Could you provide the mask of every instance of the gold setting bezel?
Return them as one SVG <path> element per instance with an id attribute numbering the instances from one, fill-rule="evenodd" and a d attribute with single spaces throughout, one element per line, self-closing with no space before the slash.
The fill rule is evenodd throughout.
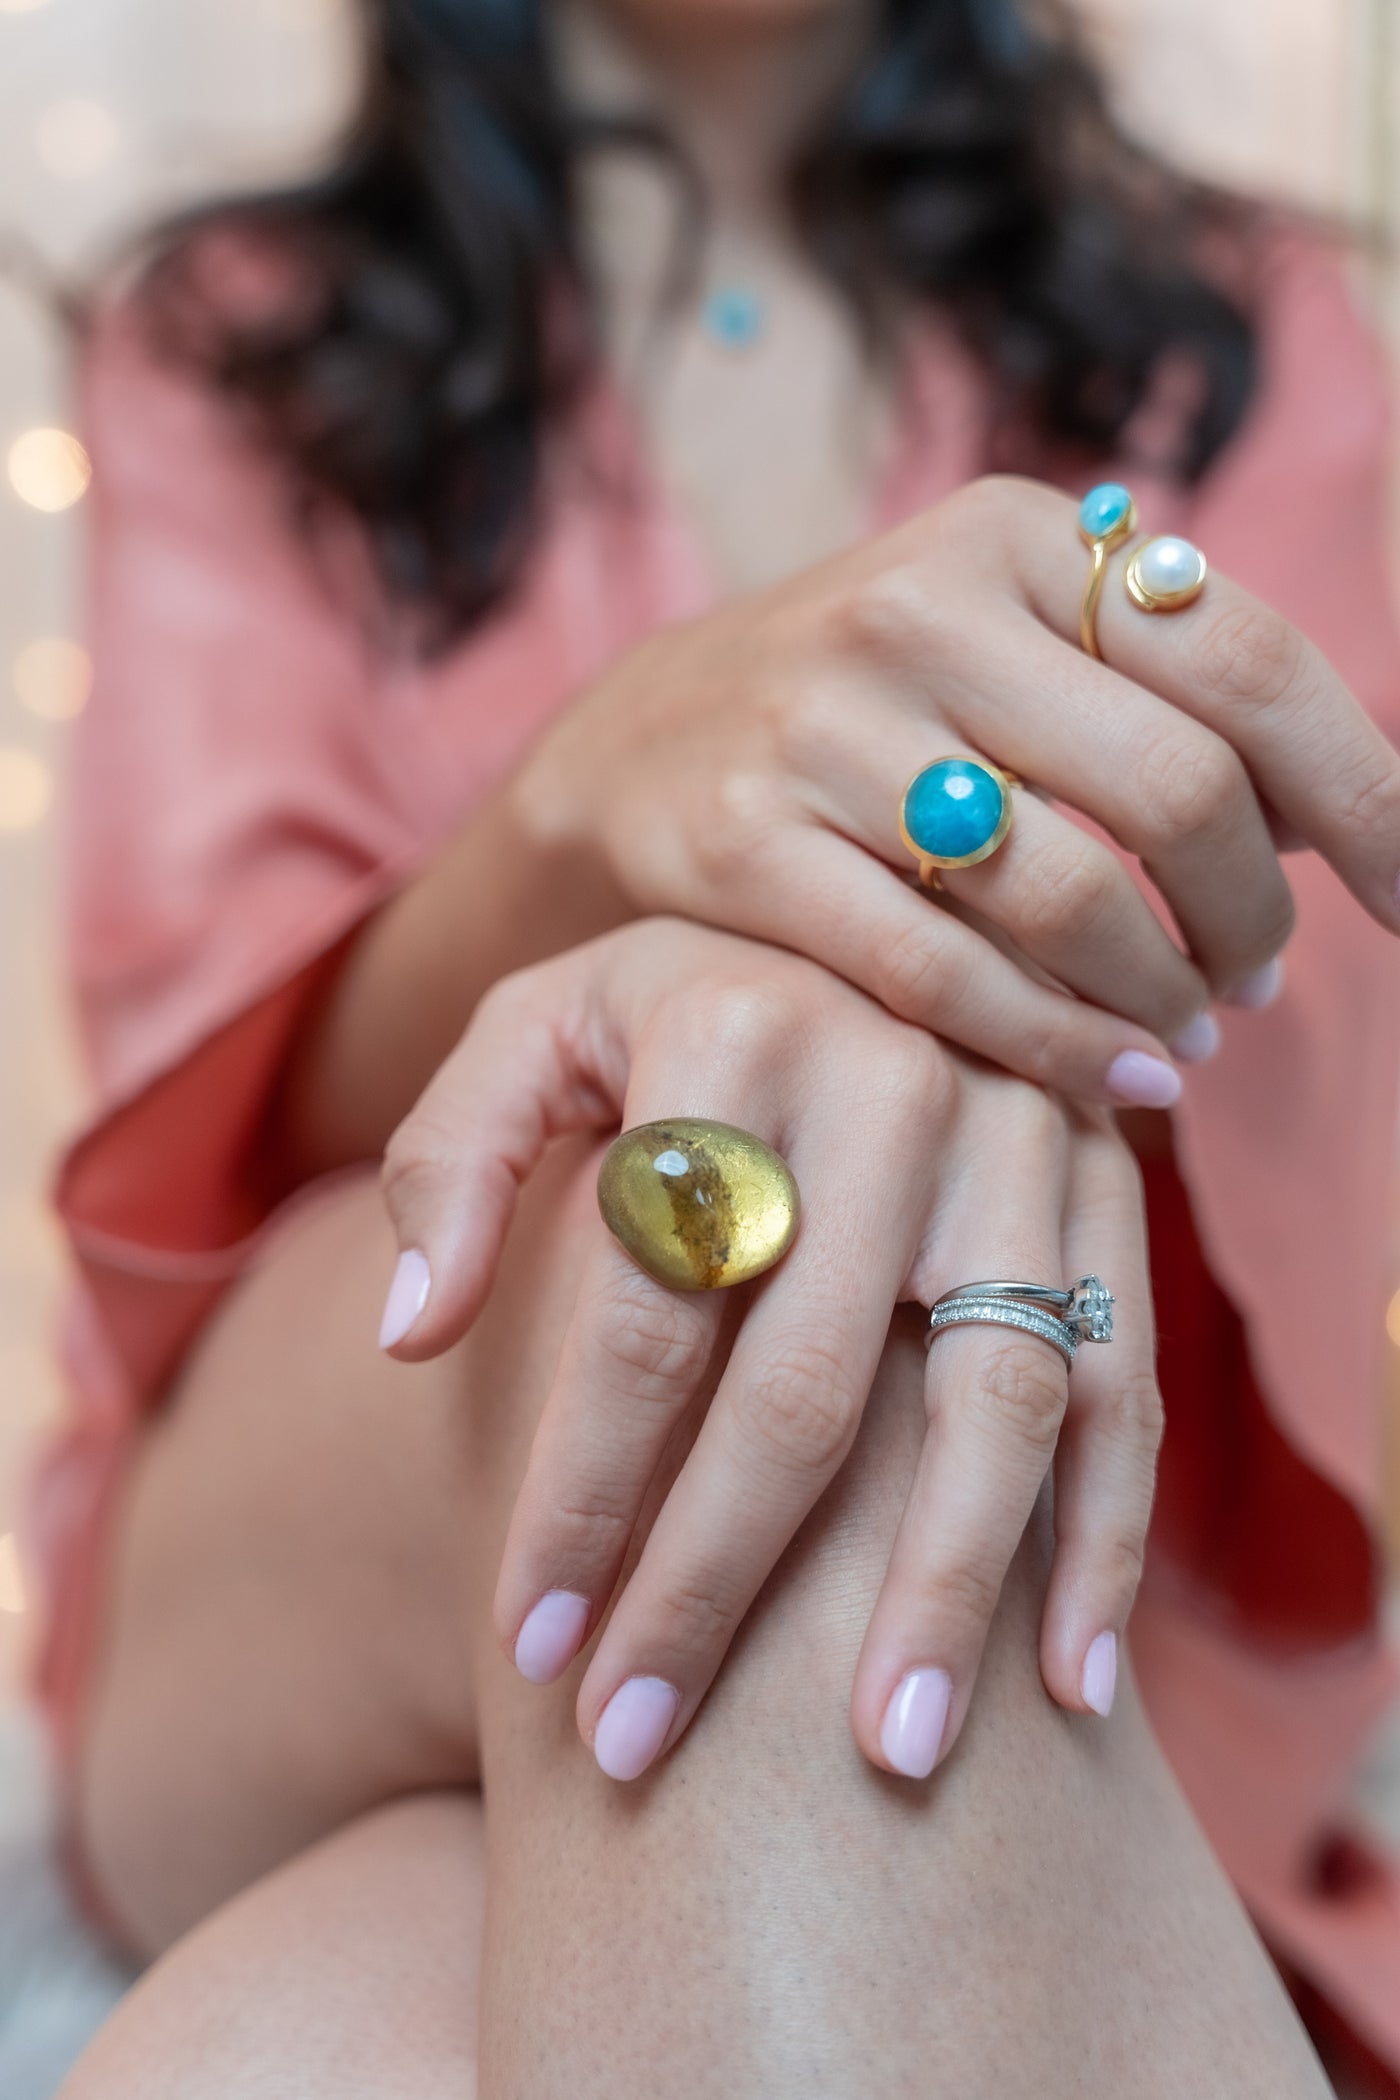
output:
<path id="1" fill-rule="evenodd" d="M 1145 541 L 1133 553 L 1125 573 L 1125 583 L 1130 599 L 1143 611 L 1154 614 L 1170 613 L 1186 609 L 1201 596 L 1209 576 L 1209 565 L 1202 551 L 1189 541 L 1181 542 L 1192 547 L 1200 565 L 1199 578 L 1189 586 L 1171 593 L 1153 593 L 1142 580 L 1140 565 L 1143 555 L 1163 539 L 1180 539 L 1181 535 L 1158 535 Z"/>
<path id="2" fill-rule="evenodd" d="M 964 752 L 942 754 L 922 765 L 905 786 L 899 805 L 899 830 L 903 844 L 918 864 L 919 881 L 926 887 L 938 887 L 942 872 L 972 867 L 990 858 L 1003 844 L 1011 829 L 1014 816 L 1012 793 L 1017 779 L 985 758 Z M 911 790 L 927 772 L 952 761 L 977 767 L 995 780 L 1001 792 L 1002 806 L 997 826 L 987 841 L 972 853 L 954 857 L 932 855 L 912 838 L 905 820 L 905 811 Z"/>
<path id="3" fill-rule="evenodd" d="M 1094 536 L 1081 522 L 1078 528 L 1081 541 L 1091 552 L 1092 561 L 1081 606 L 1080 621 L 1080 640 L 1084 652 L 1095 660 L 1103 661 L 1097 637 L 1097 612 L 1106 576 L 1108 559 L 1139 529 L 1137 505 L 1130 492 L 1127 513 L 1106 533 Z"/>

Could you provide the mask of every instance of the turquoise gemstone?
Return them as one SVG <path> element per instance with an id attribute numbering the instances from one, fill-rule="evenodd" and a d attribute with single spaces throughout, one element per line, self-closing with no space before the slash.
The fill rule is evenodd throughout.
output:
<path id="1" fill-rule="evenodd" d="M 979 853 L 992 839 L 1003 817 L 1004 791 L 995 775 L 975 761 L 953 758 L 938 761 L 920 772 L 907 790 L 903 806 L 904 826 L 916 849 L 940 861 L 955 861 Z"/>
<path id="2" fill-rule="evenodd" d="M 1085 496 L 1080 511 L 1080 527 L 1088 538 L 1097 539 L 1108 535 L 1123 525 L 1132 510 L 1133 500 L 1130 491 L 1121 484 L 1106 483 L 1096 487 Z"/>
<path id="3" fill-rule="evenodd" d="M 765 315 L 763 303 L 757 295 L 741 287 L 723 287 L 712 292 L 703 303 L 703 324 L 712 338 L 727 348 L 746 349 L 759 341 L 764 331 Z"/>

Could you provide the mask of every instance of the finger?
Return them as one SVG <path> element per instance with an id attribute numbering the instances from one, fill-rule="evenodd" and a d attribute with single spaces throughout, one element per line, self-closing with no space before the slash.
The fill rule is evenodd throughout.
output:
<path id="1" fill-rule="evenodd" d="M 682 1292 L 665 1287 L 640 1268 L 599 1223 L 509 1527 L 496 1593 L 495 1622 L 502 1645 L 532 1682 L 552 1682 L 585 1644 L 612 1595 L 649 1488 L 670 1442 L 701 1393 L 729 1304 L 726 1292 Z M 756 1014 L 742 986 L 731 986 L 726 997 L 708 995 L 706 1052 L 697 1054 L 683 1008 L 671 1002 L 665 1032 L 636 1039 L 623 1119 L 627 1128 L 684 1115 L 710 1118 L 782 1140 L 784 1106 L 793 1094 L 789 1066 L 797 1045 L 778 1008 Z"/>
<path id="2" fill-rule="evenodd" d="M 383 1164 L 383 1191 L 400 1252 L 381 1328 L 380 1344 L 401 1360 L 418 1362 L 440 1354 L 465 1334 L 487 1297 L 521 1186 L 553 1137 L 612 1120 L 595 1076 L 579 1061 L 574 1046 L 588 1037 L 581 1020 L 588 1007 L 590 978 L 585 950 L 503 980 L 481 1001 L 469 1030 L 390 1141 Z"/>
<path id="3" fill-rule="evenodd" d="M 1139 1023 L 1170 1045 L 1207 1007 L 1211 991 L 1200 972 L 1173 942 L 1120 860 L 1103 844 L 1033 795 L 1018 792 L 1016 819 L 1002 848 L 984 863 L 944 874 L 945 888 L 957 903 L 1000 929 L 1022 955 L 1088 1001 Z"/>
<path id="4" fill-rule="evenodd" d="M 650 1484 L 672 1437 L 704 1384 L 725 1310 L 721 1293 L 683 1293 L 661 1286 L 605 1236 L 591 1252 L 508 1530 L 495 1600 L 495 1623 L 504 1648 L 528 1680 L 544 1684 L 558 1677 L 584 1646 L 612 1594 Z"/>
<path id="5" fill-rule="evenodd" d="M 754 932 L 803 950 L 870 994 L 889 1011 L 1028 1079 L 1099 1104 L 1164 1108 L 1180 1099 L 1182 1081 L 1160 1040 L 1136 1025 L 1035 980 L 982 936 L 861 848 L 817 826 L 784 833 L 781 868 L 770 885 L 757 870 L 753 888 Z M 800 924 L 783 913 L 781 897 L 791 897 L 800 909 Z"/>
<path id="6" fill-rule="evenodd" d="M 1103 1128 L 1087 1130 L 1074 1146 L 1066 1209 L 1065 1259 L 1069 1276 L 1098 1272 L 1117 1296 L 1112 1344 L 1082 1346 L 1070 1381 L 1070 1402 L 1055 1465 L 1055 1553 L 1043 1621 L 1040 1667 L 1050 1695 L 1067 1708 L 1104 1714 L 1111 1708 L 1121 1642 L 1140 1578 L 1151 1511 L 1163 1412 L 1155 1372 L 1154 1326 L 1141 1184 L 1135 1163 L 1116 1133 Z"/>
<path id="7" fill-rule="evenodd" d="M 882 1349 L 892 1310 L 926 1206 L 929 1164 L 943 1116 L 928 1084 L 904 1085 L 891 1095 L 882 1079 L 874 1084 L 887 1103 L 902 1098 L 925 1147 L 880 1143 L 851 1114 L 806 1121 L 790 1155 L 804 1192 L 804 1232 L 784 1267 L 755 1298 L 707 1416 L 599 1642 L 578 1696 L 579 1725 L 604 1770 L 616 1778 L 635 1778 L 684 1732 L 719 1667 L 734 1633 L 782 1552 L 850 1449 Z M 864 1061 L 862 1090 L 869 1099 L 873 1059 Z M 947 1063 L 927 1044 L 928 1069 Z"/>
<path id="8" fill-rule="evenodd" d="M 1034 793 L 1013 790 L 1013 821 L 999 850 L 975 866 L 941 872 L 943 892 L 1003 935 L 1015 952 L 1088 1001 L 1137 1023 L 1168 1043 L 1204 1010 L 1211 995 L 1200 973 L 1174 943 L 1118 856 Z M 1053 693 L 1042 693 L 1041 666 L 1048 656 L 1050 674 L 1063 676 L 1065 653 L 1028 614 L 1013 612 L 1015 646 L 1006 646 L 1007 613 L 1002 609 L 992 643 L 982 634 L 976 649 L 955 649 L 937 663 L 939 706 L 982 722 L 987 740 L 958 753 L 956 732 L 935 750 L 921 706 L 826 710 L 819 742 L 824 772 L 817 815 L 903 873 L 911 860 L 898 826 L 907 783 L 938 756 L 984 756 L 1045 786 L 1025 765 L 1009 729 L 1028 688 L 1035 690 L 1037 711 L 1054 709 Z M 1260 819 L 1256 841 L 1266 884 L 1278 880 L 1276 857 Z M 915 678 L 920 702 L 928 689 L 929 666 L 920 651 Z M 1093 748 L 1081 754 L 1078 787 L 1093 779 Z M 985 688 L 995 685 L 998 705 L 988 708 Z"/>
<path id="9" fill-rule="evenodd" d="M 1002 615 L 996 642 L 979 657 L 977 686 L 940 687 L 940 696 L 972 740 L 990 738 L 987 754 L 1090 817 L 1141 861 L 1169 904 L 1195 963 L 1213 992 L 1224 995 L 1255 975 L 1284 946 L 1293 925 L 1292 899 L 1264 811 L 1243 760 L 1225 739 L 1152 692 L 1047 634 L 1037 619 Z M 981 868 L 956 878 L 960 895 Z M 1023 704 L 1028 686 L 1037 695 L 1034 709 Z"/>
<path id="10" fill-rule="evenodd" d="M 1046 1480 L 1066 1407 L 1069 1372 L 1053 1344 L 1010 1328 L 970 1325 L 934 1335 L 925 1374 L 929 1429 L 857 1667 L 852 1696 L 852 1725 L 862 1752 L 877 1765 L 906 1777 L 925 1779 L 956 1741 L 971 1702 L 988 1631 L 1007 1573 Z M 1001 1175 L 977 1177 L 976 1233 L 958 1233 L 956 1274 L 942 1266 L 931 1279 L 931 1297 L 966 1281 L 996 1277 L 1058 1284 L 1065 1158 L 1063 1125 L 1052 1105 L 1022 1090 L 1001 1131 Z"/>
<path id="11" fill-rule="evenodd" d="M 1216 571 L 1195 604 L 1170 616 L 1148 616 L 1135 608 L 1121 581 L 1130 548 L 1114 559 L 1099 611 L 1099 640 L 1107 662 L 1220 736 L 1239 754 L 1259 792 L 1287 823 L 1327 858 L 1365 907 L 1391 931 L 1400 927 L 1400 757 L 1320 652 L 1281 616 Z M 1076 537 L 1075 507 L 1067 497 L 1025 483 L 1021 529 L 1015 536 L 1016 567 L 1028 603 L 1064 640 L 1076 641 L 1086 556 Z"/>

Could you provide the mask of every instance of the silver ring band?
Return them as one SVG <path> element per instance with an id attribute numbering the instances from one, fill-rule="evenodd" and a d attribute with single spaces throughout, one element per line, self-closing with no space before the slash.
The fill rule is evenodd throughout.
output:
<path id="1" fill-rule="evenodd" d="M 1112 1340 L 1114 1298 L 1098 1275 L 1089 1274 L 1062 1289 L 1019 1281 L 992 1280 L 962 1284 L 937 1299 L 934 1310 L 955 1300 L 975 1299 L 1050 1308 L 1078 1339 L 1104 1344 Z"/>
<path id="2" fill-rule="evenodd" d="M 971 1324 L 1000 1325 L 1029 1333 L 1049 1343 L 1061 1353 L 1068 1365 L 1073 1365 L 1080 1341 L 1077 1331 L 1066 1321 L 1033 1305 L 968 1294 L 951 1294 L 938 1301 L 930 1316 L 930 1337 L 952 1326 Z"/>

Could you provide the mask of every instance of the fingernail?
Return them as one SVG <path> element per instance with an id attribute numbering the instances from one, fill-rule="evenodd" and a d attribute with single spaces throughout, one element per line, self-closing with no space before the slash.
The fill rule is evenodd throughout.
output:
<path id="1" fill-rule="evenodd" d="M 1105 1631 L 1095 1638 L 1087 1651 L 1082 1676 L 1082 1697 L 1091 1710 L 1104 1718 L 1110 1714 L 1114 1702 L 1117 1668 L 1117 1637 L 1112 1631 Z"/>
<path id="2" fill-rule="evenodd" d="M 1181 1076 L 1166 1062 L 1141 1051 L 1129 1050 L 1116 1057 L 1107 1072 L 1107 1086 L 1112 1097 L 1122 1105 L 1159 1109 L 1169 1108 L 1178 1102 L 1183 1092 Z"/>
<path id="3" fill-rule="evenodd" d="M 1272 1004 L 1278 997 L 1283 985 L 1284 973 L 1282 961 L 1276 958 L 1239 984 L 1228 998 L 1228 1003 L 1236 1007 L 1252 1010 L 1261 1010 Z"/>
<path id="4" fill-rule="evenodd" d="M 399 1257 L 384 1308 L 379 1337 L 379 1348 L 391 1349 L 404 1339 L 423 1311 L 430 1293 L 431 1279 L 426 1257 L 417 1249 L 409 1249 Z"/>
<path id="5" fill-rule="evenodd" d="M 666 1681 L 651 1676 L 627 1679 L 605 1707 L 595 1730 L 594 1751 L 598 1765 L 607 1776 L 622 1782 L 640 1777 L 657 1756 L 673 1723 L 680 1701 L 678 1691 Z"/>
<path id="6" fill-rule="evenodd" d="M 530 1611 L 519 1630 L 513 1657 L 518 1671 L 532 1684 L 545 1685 L 555 1680 L 568 1666 L 580 1648 L 589 1613 L 588 1599 L 574 1593 L 556 1590 L 545 1594 Z"/>
<path id="7" fill-rule="evenodd" d="M 881 1751 L 894 1770 L 913 1779 L 928 1778 L 935 1766 L 945 1729 L 952 1691 L 950 1675 L 940 1669 L 920 1669 L 907 1674 L 896 1689 L 887 1706 L 880 1734 Z"/>
<path id="8" fill-rule="evenodd" d="M 1185 1063 L 1199 1063 L 1214 1058 L 1221 1045 L 1222 1037 L 1219 1025 L 1212 1013 L 1202 1012 L 1194 1017 L 1169 1045 L 1174 1057 Z"/>

